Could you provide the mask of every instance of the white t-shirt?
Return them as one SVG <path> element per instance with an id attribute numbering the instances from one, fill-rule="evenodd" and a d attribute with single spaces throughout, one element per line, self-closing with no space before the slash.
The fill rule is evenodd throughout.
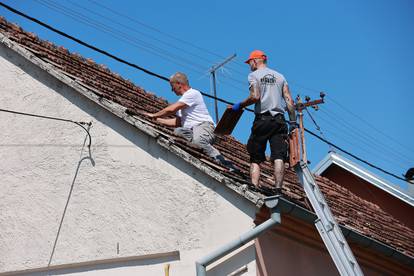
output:
<path id="1" fill-rule="evenodd" d="M 210 115 L 202 97 L 201 93 L 197 90 L 191 88 L 183 94 L 179 100 L 179 102 L 185 103 L 188 107 L 182 109 L 177 112 L 177 116 L 181 117 L 181 123 L 182 127 L 191 128 L 202 123 L 207 121 L 214 123 Z"/>

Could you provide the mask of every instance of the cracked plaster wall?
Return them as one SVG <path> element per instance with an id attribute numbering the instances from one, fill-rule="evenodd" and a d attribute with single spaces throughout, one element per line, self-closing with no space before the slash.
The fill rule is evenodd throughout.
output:
<path id="1" fill-rule="evenodd" d="M 171 275 L 194 275 L 194 261 L 252 228 L 255 211 L 255 207 L 212 179 L 161 147 L 152 138 L 105 110 L 2 45 L 0 45 L 0 108 L 63 118 L 79 121 L 93 121 L 90 131 L 92 136 L 91 159 L 88 159 L 87 140 L 86 132 L 73 123 L 54 121 L 0 112 L 0 272 L 47 266 L 50 259 L 52 265 L 137 255 L 150 254 L 179 250 L 181 259 L 171 263 Z M 135 275 L 161 275 L 163 265 L 159 263 L 123 267 L 123 274 L 142 272 Z M 98 266 L 97 271 L 83 271 L 78 274 L 109 275 L 110 270 L 100 271 Z M 67 207 L 52 259 L 51 255 L 66 203 Z M 250 261 L 248 273 L 242 275 L 255 275 L 254 261 Z M 255 251 L 249 252 L 249 259 Z"/>

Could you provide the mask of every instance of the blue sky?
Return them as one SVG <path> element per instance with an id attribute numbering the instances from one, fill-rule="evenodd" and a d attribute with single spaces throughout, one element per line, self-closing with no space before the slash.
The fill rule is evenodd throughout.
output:
<path id="1" fill-rule="evenodd" d="M 218 72 L 218 96 L 232 102 L 240 101 L 247 96 L 247 75 L 250 69 L 243 62 L 251 50 L 260 49 L 267 53 L 270 67 L 284 74 L 288 81 L 293 95 L 309 96 L 316 99 L 322 90 L 327 94 L 326 103 L 320 106 L 320 111 L 310 111 L 328 140 L 362 158 L 399 176 L 414 165 L 414 131 L 412 121 L 414 117 L 414 30 L 413 3 L 409 0 L 389 1 L 385 0 L 347 1 L 324 0 L 304 1 L 263 1 L 254 3 L 250 1 L 153 1 L 69 0 L 65 1 L 43 0 L 12 1 L 2 0 L 7 4 L 78 38 L 145 68 L 167 77 L 177 71 L 182 71 L 188 74 L 193 87 L 209 94 L 210 88 L 209 68 L 235 53 L 238 57 Z M 172 102 L 177 99 L 167 83 L 103 56 L 74 43 L 1 8 L 0 15 L 47 40 L 93 59 L 147 90 L 165 98 Z M 315 166 L 327 153 L 330 147 L 307 134 L 307 146 L 309 159 Z M 248 137 L 253 116 L 246 111 L 234 132 L 237 138 L 245 143 Z M 405 189 L 408 184 L 371 169 L 375 173 Z M 307 128 L 319 134 L 306 113 L 305 122 Z M 212 114 L 214 110 L 213 101 L 205 99 Z M 225 106 L 219 105 L 220 115 Z"/>

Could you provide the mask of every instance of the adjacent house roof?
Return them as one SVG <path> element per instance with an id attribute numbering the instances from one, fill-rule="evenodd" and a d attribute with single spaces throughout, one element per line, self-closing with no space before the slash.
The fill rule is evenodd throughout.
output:
<path id="1" fill-rule="evenodd" d="M 414 198 L 404 193 L 399 190 L 392 184 L 371 172 L 367 170 L 346 158 L 334 152 L 330 152 L 327 156 L 316 165 L 313 171 L 316 175 L 322 175 L 327 169 L 333 165 L 336 165 L 351 173 L 360 178 L 370 183 L 380 189 L 397 198 L 414 207 Z"/>
<path id="2" fill-rule="evenodd" d="M 175 136 L 171 129 L 157 124 L 140 115 L 142 111 L 155 112 L 168 105 L 166 101 L 148 92 L 109 70 L 105 66 L 96 64 L 93 60 L 84 58 L 62 47 L 58 47 L 51 43 L 40 39 L 34 34 L 23 31 L 19 26 L 9 23 L 5 19 L 0 17 L 0 41 L 5 45 L 18 53 L 89 98 L 141 130 L 156 138 L 160 145 L 167 148 L 187 161 L 210 175 L 247 199 L 259 206 L 263 204 L 264 194 L 254 192 L 243 186 L 249 180 L 249 158 L 244 144 L 230 136 L 219 137 L 216 146 L 226 158 L 234 162 L 241 169 L 241 175 L 233 173 L 213 162 L 213 160 L 185 140 Z M 359 234 L 390 247 L 412 261 L 414 260 L 414 230 L 405 226 L 377 205 L 362 199 L 346 189 L 324 177 L 317 176 L 316 179 L 330 206 L 333 213 L 341 225 Z M 307 210 L 312 210 L 306 200 L 305 194 L 293 170 L 287 169 L 283 191 L 285 199 Z M 261 178 L 264 185 L 271 185 L 273 181 L 273 170 L 270 162 L 264 162 Z"/>

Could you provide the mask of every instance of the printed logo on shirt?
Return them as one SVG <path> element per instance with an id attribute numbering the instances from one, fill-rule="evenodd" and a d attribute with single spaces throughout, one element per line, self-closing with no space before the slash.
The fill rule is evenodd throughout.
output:
<path id="1" fill-rule="evenodd" d="M 264 76 L 260 79 L 260 84 L 263 85 L 267 86 L 268 85 L 275 85 L 277 80 L 275 76 L 271 74 L 268 74 Z"/>

